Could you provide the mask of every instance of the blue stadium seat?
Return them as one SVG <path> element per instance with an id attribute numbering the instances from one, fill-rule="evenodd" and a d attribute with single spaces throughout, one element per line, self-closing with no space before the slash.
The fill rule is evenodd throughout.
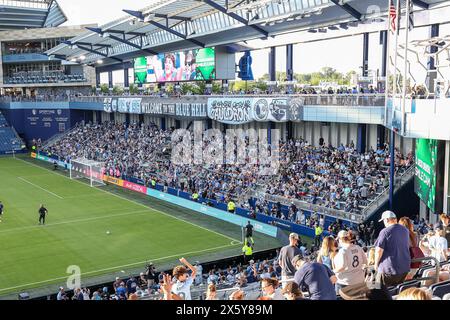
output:
<path id="1" fill-rule="evenodd" d="M 420 281 L 414 280 L 410 280 L 398 285 L 397 287 L 398 293 L 400 293 L 405 290 L 409 288 L 418 288 L 421 286 Z"/>
<path id="2" fill-rule="evenodd" d="M 438 297 L 443 298 L 443 296 L 449 293 L 450 293 L 450 280 L 434 284 L 430 286 L 430 289 L 433 295 Z"/>
<path id="3" fill-rule="evenodd" d="M 23 141 L 18 137 L 14 131 L 9 125 L 5 118 L 0 111 L 0 153 L 10 152 L 14 150 L 14 151 L 18 151 L 22 150 L 22 145 L 24 145 Z"/>

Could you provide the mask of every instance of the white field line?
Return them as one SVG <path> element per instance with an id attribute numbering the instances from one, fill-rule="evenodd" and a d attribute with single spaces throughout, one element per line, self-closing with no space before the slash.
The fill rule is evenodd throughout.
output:
<path id="1" fill-rule="evenodd" d="M 154 208 L 121 196 L 100 188 L 95 189 L 104 192 L 121 199 L 143 207 L 148 208 L 166 216 L 186 223 L 192 225 L 196 227 L 221 236 L 237 242 L 241 243 L 241 241 L 220 233 L 195 224 L 180 218 L 173 216 Z M 66 176 L 52 171 L 50 171 L 42 167 L 18 158 L 15 158 L 29 165 L 35 166 L 36 167 L 42 170 L 48 171 L 50 173 L 57 174 L 57 175 L 79 183 L 85 185 L 83 186 L 88 186 L 82 182 L 77 180 L 73 180 Z"/>
<path id="2" fill-rule="evenodd" d="M 27 183 L 44 191 L 60 199 L 64 199 L 64 198 L 50 191 L 35 184 L 21 177 L 18 177 L 18 179 L 23 181 Z"/>
<path id="3" fill-rule="evenodd" d="M 45 228 L 53 226 L 68 224 L 73 224 L 73 223 L 90 221 L 118 217 L 122 216 L 135 215 L 146 213 L 150 213 L 150 211 L 148 210 L 142 210 L 138 211 L 130 212 L 125 213 L 109 215 L 98 216 L 87 218 L 71 220 L 49 224 L 44 225 L 46 226 L 38 225 L 29 226 L 13 228 L 5 230 L 0 230 L 0 234 L 7 233 L 15 231 L 19 231 L 38 228 Z"/>
<path id="4" fill-rule="evenodd" d="M 10 169 L 14 169 L 23 168 L 23 166 L 5 166 L 1 165 L 0 167 L 0 171 L 8 171 Z"/>
<path id="5" fill-rule="evenodd" d="M 230 244 L 207 249 L 196 251 L 187 252 L 179 254 L 176 254 L 168 256 L 155 259 L 149 259 L 152 261 L 156 261 L 168 259 L 176 257 L 181 257 L 201 253 L 209 251 L 216 250 L 235 246 L 237 245 Z M 107 271 L 129 267 L 136 265 L 140 265 L 148 262 L 149 260 L 148 258 L 147 260 L 129 264 L 118 266 L 102 269 L 87 272 L 79 274 L 82 276 L 90 274 L 101 273 Z M 12 287 L 0 289 L 0 292 L 25 287 L 51 282 L 67 279 L 70 275 L 68 274 L 67 276 L 55 278 L 37 282 L 30 283 Z"/>

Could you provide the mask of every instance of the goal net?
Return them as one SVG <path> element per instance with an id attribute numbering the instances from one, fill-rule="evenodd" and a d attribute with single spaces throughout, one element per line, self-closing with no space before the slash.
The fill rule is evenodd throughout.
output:
<path id="1" fill-rule="evenodd" d="M 90 180 L 90 187 L 100 186 L 104 186 L 105 184 L 102 179 L 103 175 L 102 170 L 103 172 L 104 163 L 84 158 L 79 158 L 71 160 L 70 165 L 70 179 L 82 179 L 84 178 Z"/>

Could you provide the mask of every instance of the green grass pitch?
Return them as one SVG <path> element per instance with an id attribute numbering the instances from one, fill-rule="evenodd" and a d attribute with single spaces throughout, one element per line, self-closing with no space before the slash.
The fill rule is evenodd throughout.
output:
<path id="1" fill-rule="evenodd" d="M 146 262 L 170 261 L 175 262 L 182 256 L 194 256 L 198 254 L 209 254 L 232 248 L 238 255 L 240 250 L 240 236 L 231 237 L 177 218 L 143 204 L 99 188 L 91 188 L 87 184 L 74 180 L 19 159 L 7 158 L 0 158 L 0 199 L 5 207 L 0 229 L 0 296 L 40 287 L 64 283 L 68 276 L 67 267 L 74 265 L 79 266 L 83 279 L 144 266 Z M 38 208 L 42 202 L 49 210 L 45 226 L 38 225 Z"/>

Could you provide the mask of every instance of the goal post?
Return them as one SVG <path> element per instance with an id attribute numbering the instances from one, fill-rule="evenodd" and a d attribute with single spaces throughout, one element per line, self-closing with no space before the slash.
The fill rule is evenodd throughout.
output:
<path id="1" fill-rule="evenodd" d="M 99 161 L 91 160 L 84 158 L 78 158 L 70 161 L 70 179 L 88 179 L 91 187 L 104 186 L 105 184 L 103 180 L 103 173 L 104 163 Z"/>

